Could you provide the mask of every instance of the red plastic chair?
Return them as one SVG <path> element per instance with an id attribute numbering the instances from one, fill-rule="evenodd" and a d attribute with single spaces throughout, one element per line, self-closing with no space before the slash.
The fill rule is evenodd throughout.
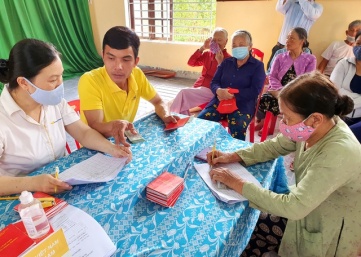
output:
<path id="1" fill-rule="evenodd" d="M 262 142 L 266 139 L 268 135 L 273 135 L 274 133 L 276 123 L 277 119 L 277 116 L 273 115 L 273 113 L 267 110 L 262 131 L 260 142 Z"/>
<path id="2" fill-rule="evenodd" d="M 78 99 L 74 100 L 68 102 L 69 106 L 73 108 L 75 112 L 77 112 L 78 115 L 80 115 L 80 100 Z M 67 142 L 66 144 L 66 149 L 69 154 L 72 152 Z M 79 149 L 80 149 L 81 146 L 80 146 L 79 142 L 75 140 L 75 144 L 78 150 Z"/>
<path id="3" fill-rule="evenodd" d="M 259 58 L 259 60 L 263 62 L 264 54 L 263 52 L 256 48 L 252 48 L 252 53 L 251 53 L 253 57 L 258 58 Z"/>
<path id="4" fill-rule="evenodd" d="M 266 77 L 264 85 L 258 96 L 257 100 L 257 104 L 255 109 L 255 113 L 252 119 L 252 120 L 249 125 L 250 141 L 250 142 L 254 143 L 255 126 L 255 122 L 256 116 L 260 101 L 262 95 L 266 90 L 268 83 L 268 78 Z"/>

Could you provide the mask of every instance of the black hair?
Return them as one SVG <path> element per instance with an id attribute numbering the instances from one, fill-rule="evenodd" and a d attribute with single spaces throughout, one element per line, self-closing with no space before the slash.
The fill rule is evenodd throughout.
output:
<path id="1" fill-rule="evenodd" d="M 361 36 L 361 30 L 358 30 L 355 36 L 355 40 L 357 40 L 358 37 Z"/>
<path id="2" fill-rule="evenodd" d="M 295 27 L 294 29 L 293 27 L 293 31 L 295 31 L 300 39 L 303 40 L 304 40 L 304 42 L 302 47 L 305 48 L 303 47 L 308 47 L 309 45 L 309 43 L 307 39 L 308 35 L 307 37 L 307 31 L 303 28 L 299 27 Z"/>
<path id="3" fill-rule="evenodd" d="M 104 36 L 103 41 L 102 48 L 104 52 L 105 45 L 107 45 L 112 48 L 115 49 L 119 50 L 126 49 L 130 47 L 132 47 L 135 59 L 136 58 L 138 57 L 139 48 L 140 44 L 140 40 L 136 33 L 129 29 L 129 28 L 122 26 L 115 26 L 108 30 Z"/>
<path id="4" fill-rule="evenodd" d="M 353 100 L 347 95 L 340 96 L 337 89 L 334 85 L 329 79 L 329 78 L 317 71 L 304 74 L 289 82 L 280 92 L 279 97 L 285 103 L 289 109 L 305 118 L 306 118 L 313 113 L 317 112 L 322 114 L 331 119 L 335 114 L 342 117 L 348 114 L 353 110 L 354 106 Z"/>
<path id="5" fill-rule="evenodd" d="M 44 68 L 50 65 L 55 59 L 59 57 L 59 53 L 52 44 L 44 42 L 40 40 L 34 39 L 23 39 L 15 44 L 11 50 L 9 56 L 8 60 L 0 59 L 0 82 L 5 83 L 9 83 L 9 91 L 16 89 L 18 87 L 17 78 L 20 77 L 24 77 L 30 80 L 36 76 Z"/>

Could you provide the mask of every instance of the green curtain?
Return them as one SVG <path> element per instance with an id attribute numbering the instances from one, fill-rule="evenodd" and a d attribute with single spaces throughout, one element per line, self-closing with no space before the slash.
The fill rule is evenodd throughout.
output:
<path id="1" fill-rule="evenodd" d="M 102 60 L 95 48 L 92 31 L 89 11 L 88 0 L 0 0 L 0 58 L 8 59 L 10 50 L 15 43 L 24 38 L 36 38 L 54 44 L 58 51 L 61 52 L 64 69 L 64 79 L 78 76 L 89 70 L 102 66 Z"/>

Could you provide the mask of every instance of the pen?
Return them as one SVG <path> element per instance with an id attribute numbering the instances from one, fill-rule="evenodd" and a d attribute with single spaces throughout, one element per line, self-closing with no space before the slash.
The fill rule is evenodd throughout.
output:
<path id="1" fill-rule="evenodd" d="M 43 207 L 44 208 L 52 206 L 56 204 L 55 199 L 52 197 L 46 197 L 42 198 L 35 198 L 38 199 L 40 201 Z M 4 197 L 0 197 L 0 200 L 18 200 L 19 198 L 19 196 L 8 196 Z"/>
<path id="2" fill-rule="evenodd" d="M 187 164 L 189 165 L 186 166 L 186 170 L 184 176 L 183 180 L 184 179 L 185 180 L 189 169 L 191 165 L 191 162 Z"/>
<path id="3" fill-rule="evenodd" d="M 59 170 L 58 166 L 56 166 L 55 171 L 55 178 L 58 179 L 59 174 Z M 55 186 L 54 192 L 57 193 L 57 186 Z"/>
<path id="4" fill-rule="evenodd" d="M 212 156 L 211 160 L 213 163 L 214 155 L 214 154 L 216 150 L 216 141 L 215 139 L 214 144 L 212 148 Z M 220 188 L 220 183 L 221 182 L 217 181 L 217 187 Z M 213 168 L 213 165 L 214 164 L 210 165 L 210 172 Z"/>
<path id="5" fill-rule="evenodd" d="M 216 141 L 215 139 L 214 144 L 212 148 L 212 152 L 211 161 L 212 162 L 214 158 L 214 153 L 216 149 Z M 213 167 L 213 164 L 210 164 L 210 170 L 208 171 L 211 171 Z"/>
<path id="6" fill-rule="evenodd" d="M 0 197 L 0 200 L 16 200 L 20 197 L 16 196 L 8 196 L 4 197 Z"/>
<path id="7" fill-rule="evenodd" d="M 59 121 L 63 119 L 61 118 L 60 118 L 56 120 L 51 122 L 50 124 L 54 124 Z"/>

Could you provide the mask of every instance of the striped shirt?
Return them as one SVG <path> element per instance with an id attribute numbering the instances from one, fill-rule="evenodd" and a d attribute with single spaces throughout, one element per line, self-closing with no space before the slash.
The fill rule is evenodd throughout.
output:
<path id="1" fill-rule="evenodd" d="M 285 15 L 285 17 L 281 31 L 278 42 L 285 46 L 287 36 L 290 31 L 295 27 L 301 27 L 305 29 L 309 34 L 309 31 L 314 22 L 320 17 L 323 11 L 322 5 L 316 3 L 312 0 L 311 1 L 307 0 L 278 0 L 276 7 L 276 10 L 280 12 Z"/>

